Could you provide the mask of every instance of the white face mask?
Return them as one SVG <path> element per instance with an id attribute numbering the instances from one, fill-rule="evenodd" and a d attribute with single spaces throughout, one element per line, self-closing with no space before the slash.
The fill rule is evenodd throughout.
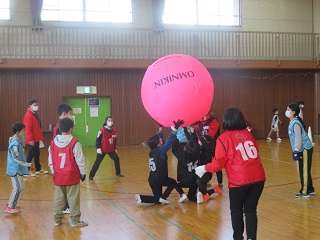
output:
<path id="1" fill-rule="evenodd" d="M 113 126 L 113 122 L 109 122 L 108 120 L 107 125 L 108 127 L 112 127 Z"/>
<path id="2" fill-rule="evenodd" d="M 36 111 L 34 112 L 38 111 L 39 107 L 40 106 L 31 106 L 31 110 Z"/>
<path id="3" fill-rule="evenodd" d="M 286 110 L 285 115 L 288 119 L 289 118 L 291 117 L 291 112 L 288 110 Z"/>

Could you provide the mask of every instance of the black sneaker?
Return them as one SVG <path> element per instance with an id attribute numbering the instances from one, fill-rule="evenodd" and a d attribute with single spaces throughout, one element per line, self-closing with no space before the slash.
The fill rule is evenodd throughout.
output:
<path id="1" fill-rule="evenodd" d="M 310 198 L 310 195 L 308 194 L 305 195 L 301 193 L 297 193 L 296 195 L 295 193 L 295 198 Z"/>
<path id="2" fill-rule="evenodd" d="M 116 176 L 120 177 L 124 177 L 124 174 L 123 176 L 120 172 L 119 174 L 116 174 Z"/>
<path id="3" fill-rule="evenodd" d="M 70 208 L 68 207 L 66 208 L 63 210 L 62 209 L 62 213 L 66 214 L 70 214 Z"/>
<path id="4" fill-rule="evenodd" d="M 89 176 L 89 180 L 93 180 L 93 177 L 91 176 Z"/>

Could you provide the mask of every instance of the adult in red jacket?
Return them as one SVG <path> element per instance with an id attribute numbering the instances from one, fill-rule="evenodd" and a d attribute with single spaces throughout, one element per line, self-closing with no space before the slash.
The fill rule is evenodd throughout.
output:
<path id="1" fill-rule="evenodd" d="M 27 162 L 30 163 L 34 157 L 34 161 L 36 170 L 36 174 L 44 173 L 48 173 L 49 172 L 41 169 L 40 160 L 40 150 L 39 145 L 40 141 L 43 141 L 43 136 L 41 128 L 41 123 L 39 115 L 37 112 L 39 108 L 38 101 L 36 100 L 31 100 L 29 103 L 29 107 L 24 117 L 24 124 L 26 128 L 26 143 L 28 147 L 28 151 Z M 36 176 L 35 175 L 30 172 L 31 177 L 32 176 Z"/>
<path id="2" fill-rule="evenodd" d="M 263 190 L 266 177 L 258 152 L 258 146 L 252 134 L 248 131 L 246 122 L 240 110 L 236 108 L 228 108 L 224 114 L 223 127 L 225 132 L 217 138 L 216 145 L 215 156 L 211 163 L 196 168 L 196 174 L 200 177 L 206 172 L 211 172 L 213 173 L 225 168 L 228 179 L 230 206 L 233 231 L 233 238 L 237 240 L 243 239 L 244 226 L 243 213 L 245 214 L 246 220 L 246 230 L 248 239 L 256 239 L 257 231 L 257 208 L 258 202 Z"/>

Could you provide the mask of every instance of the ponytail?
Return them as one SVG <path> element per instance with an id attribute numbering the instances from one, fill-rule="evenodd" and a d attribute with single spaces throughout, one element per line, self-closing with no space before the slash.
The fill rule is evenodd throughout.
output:
<path id="1" fill-rule="evenodd" d="M 300 116 L 297 116 L 295 117 L 299 120 L 303 127 L 305 131 L 307 131 L 306 127 L 303 121 Z"/>

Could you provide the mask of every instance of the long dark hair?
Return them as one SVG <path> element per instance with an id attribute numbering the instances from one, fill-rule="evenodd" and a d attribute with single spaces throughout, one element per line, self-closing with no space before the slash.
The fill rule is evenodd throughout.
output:
<path id="1" fill-rule="evenodd" d="M 294 116 L 299 120 L 303 127 L 305 131 L 307 131 L 304 122 L 299 115 L 300 111 L 300 106 L 299 108 L 298 104 L 292 103 L 288 105 L 288 109 L 289 108 L 294 112 Z"/>

